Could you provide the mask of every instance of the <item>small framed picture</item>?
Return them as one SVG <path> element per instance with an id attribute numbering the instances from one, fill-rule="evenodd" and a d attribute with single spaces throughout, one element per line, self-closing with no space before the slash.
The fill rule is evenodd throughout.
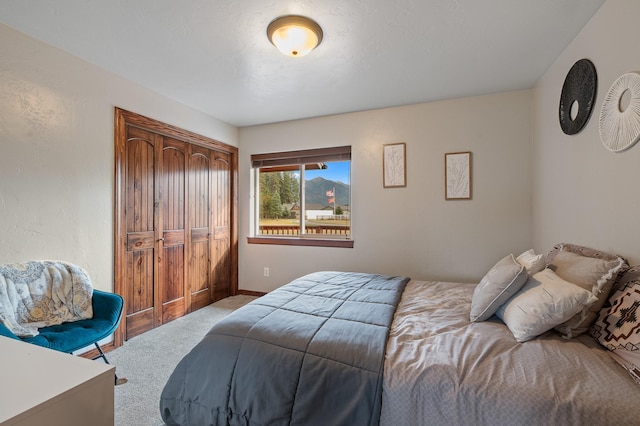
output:
<path id="1" fill-rule="evenodd" d="M 472 198 L 472 152 L 463 152 L 445 153 L 445 200 L 467 200 Z"/>
<path id="2" fill-rule="evenodd" d="M 392 144 L 387 144 L 383 145 L 383 188 L 391 188 L 406 187 L 406 143 L 396 143 Z"/>

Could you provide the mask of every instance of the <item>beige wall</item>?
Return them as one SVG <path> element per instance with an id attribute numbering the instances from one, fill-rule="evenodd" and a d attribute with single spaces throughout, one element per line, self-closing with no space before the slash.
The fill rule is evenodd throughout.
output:
<path id="1" fill-rule="evenodd" d="M 634 0 L 608 0 L 532 91 L 522 91 L 245 128 L 240 130 L 156 94 L 0 24 L 0 214 L 0 263 L 53 257 L 78 263 L 89 270 L 98 288 L 111 290 L 113 274 L 113 107 L 118 106 L 240 147 L 240 288 L 266 292 L 304 273 L 322 269 L 355 270 L 408 275 L 418 279 L 478 280 L 494 262 L 507 253 L 523 251 L 531 246 L 546 252 L 555 242 L 568 241 L 622 254 L 633 263 L 640 263 L 640 247 L 633 228 L 640 209 L 635 193 L 640 177 L 640 146 L 621 153 L 608 153 L 599 140 L 597 121 L 600 105 L 609 87 L 620 74 L 640 69 L 636 48 L 640 39 L 633 20 L 640 15 L 640 4 Z M 353 249 L 270 246 L 246 244 L 249 227 L 249 158 L 252 153 L 342 145 L 353 145 Z M 599 88 L 594 115 L 580 135 L 564 136 L 558 124 L 558 101 L 564 77 L 573 63 L 584 56 L 591 59 L 598 70 Z M 474 199 L 470 201 L 444 201 L 443 154 L 461 150 L 474 151 Z M 408 188 L 382 189 L 381 146 L 393 142 L 407 142 Z M 271 277 L 261 276 L 264 266 L 270 267 Z"/>
<path id="2" fill-rule="evenodd" d="M 113 109 L 117 106 L 157 119 L 236 146 L 238 134 L 236 128 L 149 91 L 128 81 L 0 24 L 0 263 L 19 262 L 34 259 L 58 259 L 77 263 L 88 270 L 97 288 L 107 290 L 113 289 L 113 222 L 114 166 Z"/>
<path id="3" fill-rule="evenodd" d="M 239 288 L 258 291 L 269 291 L 300 275 L 319 270 L 346 270 L 407 275 L 417 279 L 479 280 L 497 260 L 509 253 L 527 250 L 530 244 L 531 198 L 530 156 L 531 150 L 530 91 L 515 92 L 326 117 L 240 129 L 240 249 Z M 353 249 L 255 245 L 246 243 L 250 224 L 249 162 L 250 154 L 341 145 L 352 145 L 352 216 L 355 245 Z M 444 152 L 473 151 L 473 201 L 444 201 Z M 382 189 L 382 144 L 395 142 L 407 142 L 407 188 Z M 270 278 L 263 277 L 264 266 L 270 267 Z"/>
<path id="4" fill-rule="evenodd" d="M 598 124 L 601 105 L 610 86 L 621 74 L 640 70 L 640 56 L 638 50 L 640 35 L 637 26 L 637 19 L 640 14 L 640 3 L 636 0 L 607 0 L 597 13 L 538 83 L 533 92 L 534 144 L 533 167 L 533 242 L 536 249 L 547 250 L 556 242 L 571 242 L 614 252 L 626 257 L 633 264 L 640 263 L 640 241 L 636 227 L 640 213 L 640 199 L 638 192 L 640 181 L 640 145 L 634 146 L 625 152 L 613 153 L 605 149 L 599 137 Z M 589 58 L 594 64 L 598 74 L 598 92 L 592 117 L 583 130 L 573 137 L 563 134 L 558 121 L 559 99 L 565 76 L 573 64 L 581 58 Z"/>

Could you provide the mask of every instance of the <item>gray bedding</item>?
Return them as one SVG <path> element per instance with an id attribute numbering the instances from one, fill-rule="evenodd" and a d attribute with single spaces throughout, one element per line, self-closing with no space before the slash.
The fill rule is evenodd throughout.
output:
<path id="1" fill-rule="evenodd" d="M 474 284 L 411 281 L 407 286 L 397 310 L 388 341 L 385 365 L 381 425 L 471 425 L 475 426 L 560 425 L 640 425 L 640 388 L 623 368 L 588 334 L 567 341 L 552 331 L 525 343 L 517 343 L 506 325 L 496 318 L 481 323 L 470 323 L 469 314 Z"/>
<path id="2" fill-rule="evenodd" d="M 319 272 L 299 278 L 238 310 L 214 326 L 201 342 L 179 363 L 162 392 L 160 406 L 162 418 L 168 425 L 378 425 L 381 407 L 383 367 L 386 343 L 394 312 L 409 278 L 357 273 Z"/>
<path id="3" fill-rule="evenodd" d="M 526 343 L 518 343 L 504 323 L 495 318 L 475 324 L 468 321 L 474 284 L 413 281 L 363 274 L 320 273 L 301 278 L 242 308 L 214 327 L 198 346 L 178 366 L 164 389 L 160 406 L 163 418 L 168 424 L 199 425 L 217 424 L 380 425 L 386 426 L 409 425 L 623 425 L 640 424 L 640 388 L 627 373 L 588 333 L 567 341 L 552 331 Z"/>

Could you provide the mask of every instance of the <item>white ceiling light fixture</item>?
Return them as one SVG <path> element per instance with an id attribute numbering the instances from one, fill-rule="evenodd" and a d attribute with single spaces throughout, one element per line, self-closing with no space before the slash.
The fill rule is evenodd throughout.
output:
<path id="1" fill-rule="evenodd" d="M 283 54 L 293 57 L 300 57 L 306 55 L 321 43 L 323 36 L 323 32 L 320 26 L 314 21 L 306 17 L 297 15 L 288 15 L 279 17 L 272 21 L 267 28 L 267 35 L 272 44 L 278 48 Z"/>

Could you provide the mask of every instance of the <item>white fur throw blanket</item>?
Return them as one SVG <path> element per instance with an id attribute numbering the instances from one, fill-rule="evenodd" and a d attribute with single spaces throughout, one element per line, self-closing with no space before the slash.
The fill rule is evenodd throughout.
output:
<path id="1" fill-rule="evenodd" d="M 38 328 L 84 319 L 93 318 L 92 303 L 93 287 L 87 274 L 82 268 L 69 263 L 57 261 L 32 261 L 25 263 L 0 265 L 0 321 L 12 332 L 20 337 L 29 337 L 38 335 Z"/>

